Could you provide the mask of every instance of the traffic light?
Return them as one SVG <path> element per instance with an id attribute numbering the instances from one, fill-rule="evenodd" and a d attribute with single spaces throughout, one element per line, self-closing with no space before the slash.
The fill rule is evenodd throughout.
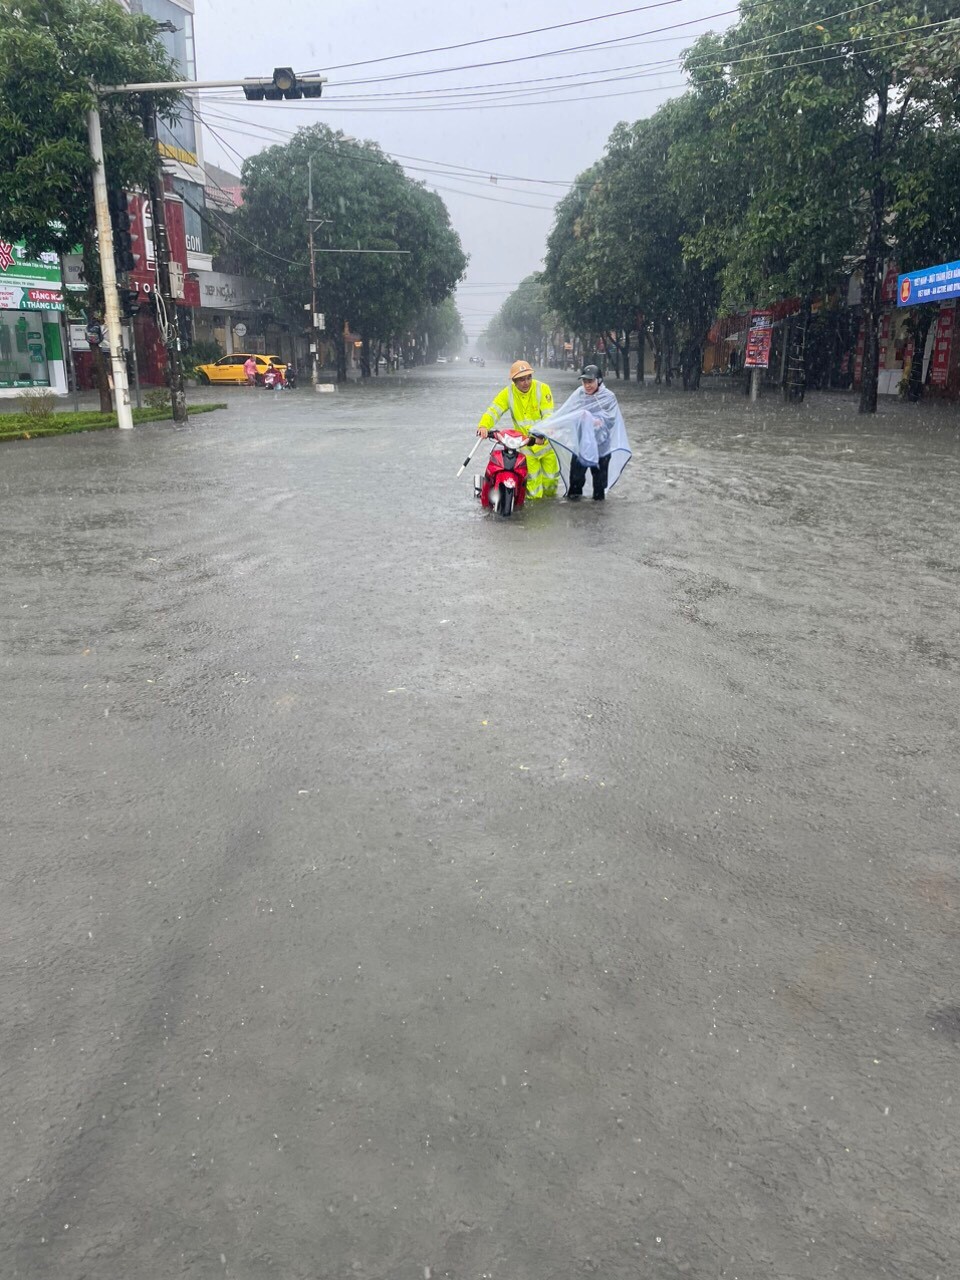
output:
<path id="1" fill-rule="evenodd" d="M 134 271 L 141 255 L 134 251 L 139 247 L 140 239 L 131 217 L 129 197 L 126 191 L 110 190 L 107 195 L 114 235 L 114 256 L 118 272 L 125 273 Z"/>
<path id="2" fill-rule="evenodd" d="M 140 296 L 138 290 L 122 287 L 118 289 L 121 314 L 123 318 L 131 318 L 137 315 L 140 309 Z"/>
<path id="3" fill-rule="evenodd" d="M 291 68 L 275 68 L 271 80 L 251 80 L 243 84 L 244 96 L 249 100 L 259 101 L 263 100 L 274 101 L 285 99 L 318 98 L 322 96 L 322 89 L 326 78 L 314 76 L 297 77 Z"/>

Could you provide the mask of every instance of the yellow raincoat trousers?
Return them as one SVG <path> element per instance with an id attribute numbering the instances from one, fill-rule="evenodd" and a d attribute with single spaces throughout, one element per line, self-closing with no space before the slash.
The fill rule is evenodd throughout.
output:
<path id="1" fill-rule="evenodd" d="M 527 392 L 523 393 L 512 383 L 500 391 L 480 418 L 479 426 L 489 431 L 494 429 L 502 416 L 508 412 L 518 430 L 529 433 L 534 431 L 537 424 L 553 412 L 554 404 L 550 387 L 545 383 L 534 380 Z M 524 447 L 523 452 L 527 459 L 527 478 L 526 495 L 532 500 L 556 496 L 560 474 L 559 460 L 551 445 L 545 440 L 540 444 Z"/>

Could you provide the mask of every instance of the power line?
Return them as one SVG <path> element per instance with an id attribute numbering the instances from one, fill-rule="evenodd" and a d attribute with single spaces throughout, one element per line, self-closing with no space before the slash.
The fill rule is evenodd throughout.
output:
<path id="1" fill-rule="evenodd" d="M 339 82 L 339 88 L 356 87 L 366 84 L 382 84 L 406 79 L 445 74 L 462 71 L 485 69 L 492 66 L 500 67 L 550 57 L 574 53 L 582 55 L 584 51 L 582 44 L 557 50 L 547 50 L 506 59 L 496 59 L 491 61 L 411 72 L 406 72 L 384 77 L 371 77 L 363 80 Z M 590 47 L 591 51 L 607 46 L 696 25 L 736 13 L 736 8 L 635 33 L 602 41 L 593 41 Z M 671 4 L 677 0 L 668 0 Z"/>
<path id="2" fill-rule="evenodd" d="M 575 179 L 551 180 L 520 175 L 499 173 L 454 163 L 395 153 L 382 152 L 386 158 L 398 162 L 418 162 L 413 164 L 402 163 L 402 167 L 417 172 L 440 173 L 449 178 L 479 175 L 485 180 L 501 180 L 551 186 L 569 186 L 576 185 Z M 293 137 L 297 131 L 258 123 L 254 127 L 281 137 Z M 217 112 L 214 117 L 245 124 L 243 117 Z M 366 162 L 381 163 L 374 157 L 366 157 L 359 148 L 353 154 L 353 158 Z M 334 152 L 339 148 L 317 142 L 318 149 Z M 228 105 L 240 105 L 236 99 L 226 99 Z M 419 169 L 418 165 L 438 166 L 434 168 Z M 443 170 L 458 170 L 460 173 L 444 173 Z M 242 162 L 243 158 L 231 147 L 234 152 Z"/>
<path id="3" fill-rule="evenodd" d="M 350 159 L 382 167 L 396 166 L 409 171 L 440 176 L 446 179 L 488 184 L 494 175 L 476 176 L 472 173 L 450 172 L 446 169 L 432 168 L 410 164 L 400 164 L 399 160 L 384 152 L 381 158 L 371 155 L 365 155 L 361 150 L 350 154 Z M 207 109 L 204 120 L 214 119 L 219 122 L 228 121 L 239 124 L 245 124 L 241 117 Z M 258 124 L 254 127 L 280 138 L 292 138 L 296 131 Z M 496 180 L 493 185 L 497 186 L 498 190 L 513 191 L 521 194 L 537 196 L 539 193 L 509 186 L 500 186 Z M 336 153 L 338 148 L 326 147 L 321 143 L 317 143 L 317 149 Z M 247 136 L 254 136 L 246 125 L 243 131 Z M 220 123 L 222 128 L 228 128 L 225 124 Z M 212 132 L 212 125 L 208 125 Z"/>
<path id="4" fill-rule="evenodd" d="M 552 205 L 526 203 L 485 195 L 475 192 L 440 186 L 430 182 L 429 186 L 437 190 L 444 190 L 450 193 L 500 204 L 531 209 L 544 212 L 552 212 Z M 205 116 L 195 113 L 197 117 L 213 136 L 225 146 L 229 146 Z M 227 132 L 243 132 L 245 136 L 249 136 L 247 132 L 232 128 L 228 125 L 220 125 Z M 370 156 L 371 162 L 381 166 L 384 162 Z M 445 175 L 448 181 L 457 179 L 458 175 Z M 273 129 L 277 134 L 282 132 L 278 129 Z"/>
<path id="5" fill-rule="evenodd" d="M 578 54 L 612 46 L 630 47 L 633 42 L 646 43 L 645 37 L 669 31 L 675 31 L 737 13 L 761 8 L 766 1 L 756 4 L 741 4 L 740 8 L 722 11 L 644 31 L 592 42 L 586 52 L 582 43 L 555 50 L 545 50 L 508 59 L 497 59 L 493 61 L 399 73 L 389 76 L 374 76 L 359 80 L 338 81 L 339 88 L 355 87 L 365 84 L 381 84 L 401 79 L 448 74 L 455 71 L 481 69 L 493 66 L 504 66 L 554 56 Z M 780 33 L 785 34 L 882 4 L 885 0 L 865 0 L 856 6 L 822 18 L 816 18 Z M 510 37 L 493 37 L 499 39 Z"/>
<path id="6" fill-rule="evenodd" d="M 481 38 L 476 40 L 376 58 L 318 69 L 300 74 L 319 74 L 325 71 L 332 71 L 393 61 L 411 57 L 418 57 L 437 52 L 443 52 L 506 40 L 521 38 L 528 36 L 614 18 L 678 3 L 681 0 L 656 0 L 656 2 L 612 13 L 603 14 L 590 17 L 499 36 Z"/>
<path id="7" fill-rule="evenodd" d="M 391 99 L 412 98 L 431 100 L 448 99 L 468 99 L 478 97 L 503 97 L 493 91 L 502 88 L 512 89 L 511 98 L 530 96 L 540 92 L 551 92 L 646 77 L 678 71 L 683 64 L 680 57 L 636 64 L 631 64 L 522 81 L 514 80 L 459 86 L 363 95 L 344 95 L 335 101 L 370 101 L 383 98 Z M 782 50 L 773 50 L 713 64 L 695 64 L 702 67 L 730 66 L 767 57 L 785 58 L 794 54 L 812 52 L 808 46 Z M 949 24 L 954 18 L 882 33 L 883 39 L 902 34 L 911 37 Z M 856 38 L 848 37 L 819 44 L 820 50 L 856 43 Z M 622 76 L 605 74 L 620 71 L 636 73 Z M 561 82 L 553 88 L 539 88 Z"/>
<path id="8" fill-rule="evenodd" d="M 546 106 L 564 103 L 580 103 L 654 92 L 661 92 L 688 88 L 684 81 L 676 84 L 659 85 L 633 89 L 611 94 L 584 94 L 571 98 L 525 98 L 523 90 L 511 95 L 493 95 L 494 101 L 443 102 L 432 106 L 430 101 L 406 104 L 392 100 L 381 106 L 334 106 L 327 102 L 325 112 L 344 113 L 417 113 L 441 111 L 445 112 L 484 109 L 509 109 L 522 106 Z M 883 52 L 890 48 L 903 48 L 905 41 L 896 41 L 891 44 L 867 44 L 856 50 L 846 50 L 836 55 L 812 58 L 800 63 L 787 64 L 763 70 L 759 74 L 766 75 L 849 58 L 857 55 Z M 717 69 L 723 70 L 738 62 L 727 59 L 719 62 L 695 64 L 695 70 Z M 919 28 L 904 28 L 903 32 L 912 33 L 930 29 L 938 30 L 958 20 L 951 18 Z M 642 76 L 612 77 L 595 81 L 596 84 L 612 83 L 665 73 L 652 72 Z M 763 56 L 784 56 L 807 49 L 782 51 L 771 50 Z M 570 88 L 583 86 L 561 85 L 556 91 L 561 92 Z M 837 41 L 821 47 L 830 47 L 840 43 L 847 45 L 850 41 Z M 358 102 L 368 102 L 377 94 L 364 98 L 357 98 Z M 293 108 L 307 111 L 312 108 Z M 535 92 L 551 92 L 551 90 L 539 90 Z M 885 39 L 893 33 L 884 33 Z M 481 92 L 480 97 L 491 96 Z M 753 57 L 741 61 L 753 61 Z"/>

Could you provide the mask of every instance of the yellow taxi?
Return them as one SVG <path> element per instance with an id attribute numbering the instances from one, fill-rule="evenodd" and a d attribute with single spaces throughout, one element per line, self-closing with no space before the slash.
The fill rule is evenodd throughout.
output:
<path id="1" fill-rule="evenodd" d="M 252 357 L 256 363 L 256 383 L 262 385 L 263 377 L 271 362 L 285 374 L 287 365 L 277 356 L 263 355 L 256 353 L 233 353 L 213 363 L 197 365 L 195 371 L 201 384 L 246 384 L 247 378 L 243 367 L 246 361 Z"/>

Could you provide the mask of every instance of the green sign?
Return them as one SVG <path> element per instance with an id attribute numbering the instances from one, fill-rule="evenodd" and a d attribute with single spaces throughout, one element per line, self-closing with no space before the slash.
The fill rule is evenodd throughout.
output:
<path id="1" fill-rule="evenodd" d="M 0 235 L 0 310 L 62 310 L 64 305 L 59 261 L 56 253 L 46 252 L 36 259 L 27 257 L 23 242 L 7 242 Z"/>

